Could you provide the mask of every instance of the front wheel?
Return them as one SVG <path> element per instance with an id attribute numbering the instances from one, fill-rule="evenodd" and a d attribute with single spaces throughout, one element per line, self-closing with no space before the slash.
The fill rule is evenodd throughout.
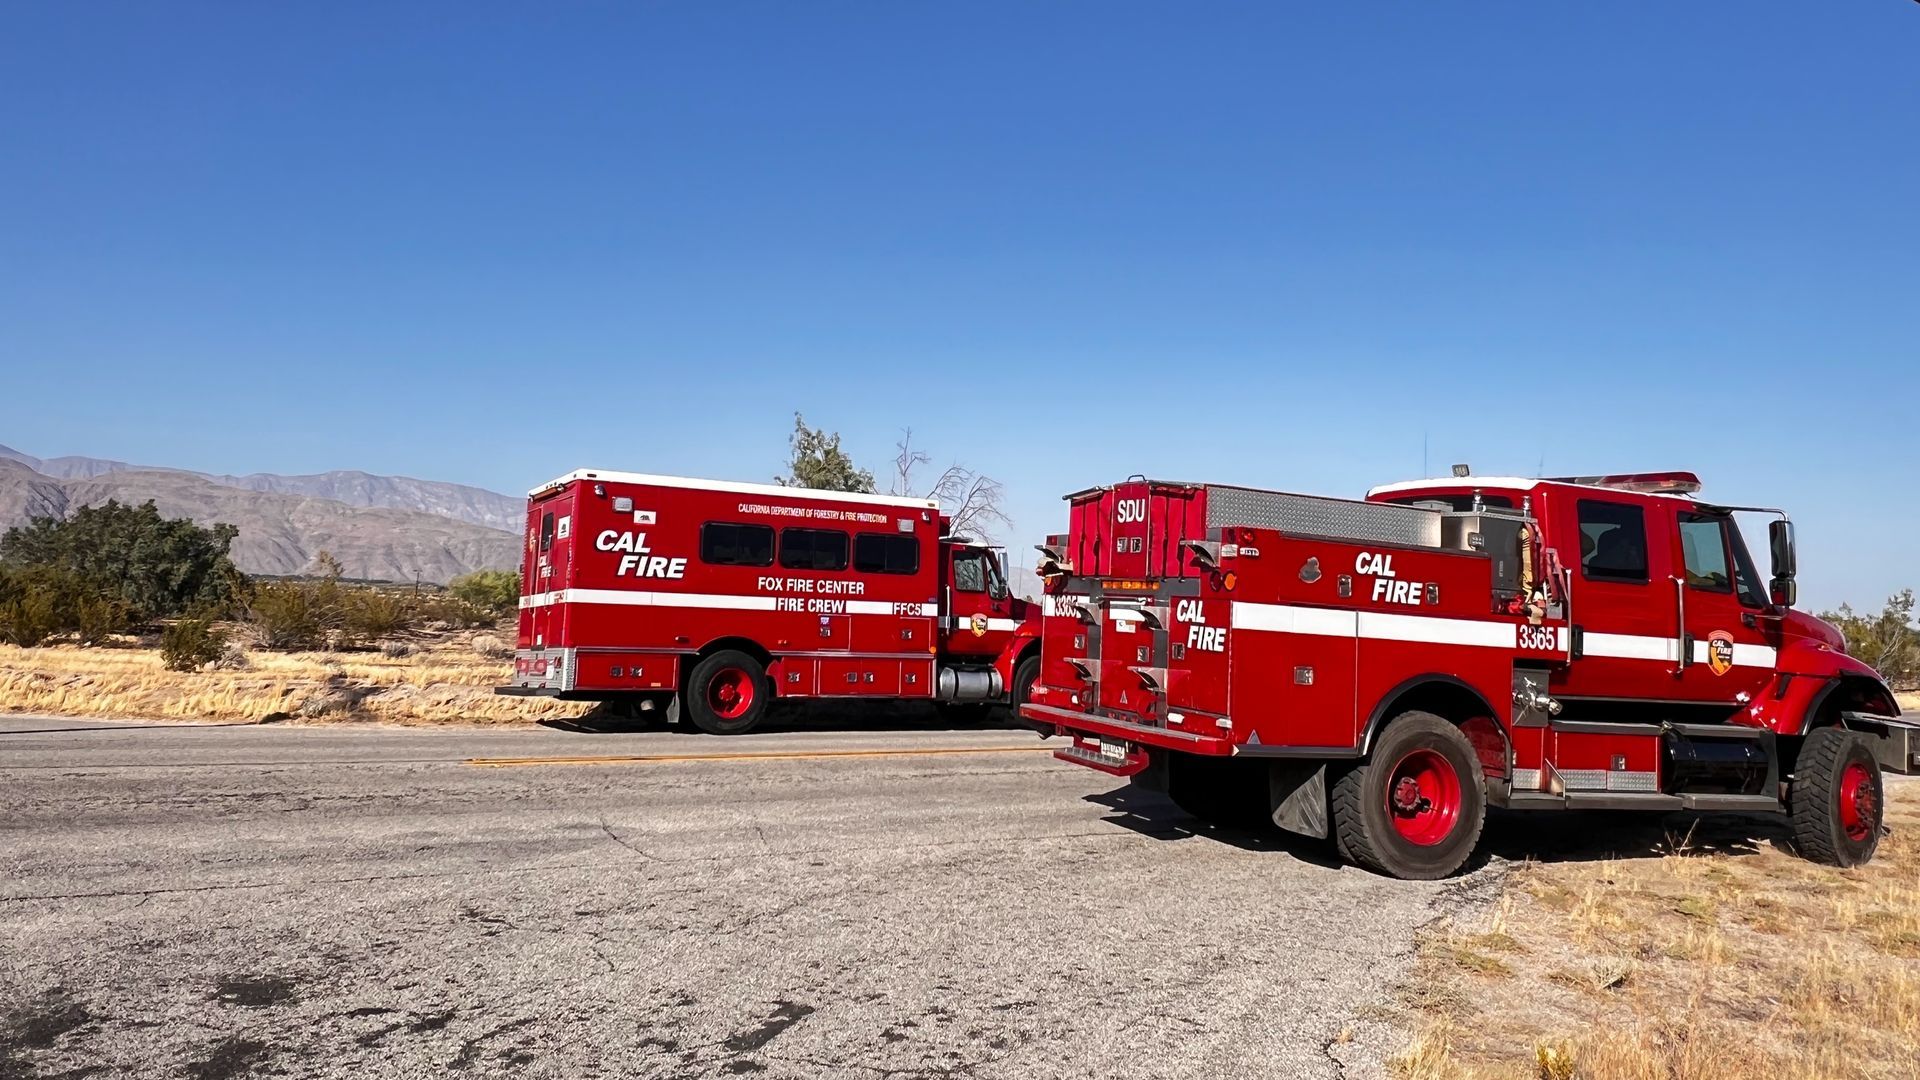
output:
<path id="1" fill-rule="evenodd" d="M 1402 879 L 1431 880 L 1448 876 L 1460 868 L 1473 853 L 1485 820 L 1485 797 L 1481 766 L 1469 740 L 1453 723 L 1430 713 L 1411 711 L 1394 718 L 1376 740 L 1369 760 L 1348 770 L 1334 782 L 1329 801 L 1336 845 L 1342 856 L 1368 869 Z"/>
<path id="2" fill-rule="evenodd" d="M 736 650 L 721 650 L 699 661 L 690 672 L 682 694 L 683 712 L 701 731 L 718 735 L 744 734 L 756 728 L 765 716 L 772 690 L 764 668 L 756 658 Z"/>
<path id="3" fill-rule="evenodd" d="M 1815 862 L 1844 867 L 1862 865 L 1871 859 L 1881 836 L 1884 808 L 1882 771 L 1868 744 L 1857 734 L 1835 726 L 1816 730 L 1806 737 L 1797 759 L 1788 794 L 1792 838 L 1797 852 Z"/>

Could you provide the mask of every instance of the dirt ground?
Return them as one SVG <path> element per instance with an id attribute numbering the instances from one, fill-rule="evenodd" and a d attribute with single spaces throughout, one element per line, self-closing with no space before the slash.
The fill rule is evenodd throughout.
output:
<path id="1" fill-rule="evenodd" d="M 107 718 L 195 721 L 354 720 L 407 724 L 520 724 L 577 718 L 590 710 L 587 704 L 498 696 L 491 691 L 510 675 L 510 637 L 490 632 L 450 631 L 417 633 L 393 643 L 390 650 L 278 653 L 234 647 L 220 663 L 195 672 L 168 671 L 153 646 L 130 637 L 108 647 L 52 646 L 28 649 L 0 645 L 0 712 Z"/>
<path id="2" fill-rule="evenodd" d="M 1567 852 L 1559 861 L 1523 862 L 1489 916 L 1432 928 L 1394 1019 L 1416 1032 L 1393 1068 L 1406 1080 L 1574 1080 L 1825 1080 L 1920 1077 L 1920 779 L 1889 778 L 1888 834 L 1872 864 L 1848 871 L 1812 864 L 1788 852 L 1780 819 L 1660 817 L 1623 829 L 1595 815 L 1591 832 L 1602 846 Z M 1520 828 L 1585 829 L 1572 819 L 1540 816 Z"/>

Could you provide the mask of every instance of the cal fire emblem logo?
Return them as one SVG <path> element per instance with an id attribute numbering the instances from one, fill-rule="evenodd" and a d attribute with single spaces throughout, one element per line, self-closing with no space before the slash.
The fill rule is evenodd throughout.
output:
<path id="1" fill-rule="evenodd" d="M 1734 641 L 1730 633 L 1718 630 L 1710 633 L 1707 639 L 1707 658 L 1710 669 L 1717 675 L 1725 675 L 1733 666 L 1735 650 Z"/>
<path id="2" fill-rule="evenodd" d="M 984 614 L 974 613 L 970 619 L 971 632 L 977 637 L 984 636 L 988 629 L 988 619 Z"/>

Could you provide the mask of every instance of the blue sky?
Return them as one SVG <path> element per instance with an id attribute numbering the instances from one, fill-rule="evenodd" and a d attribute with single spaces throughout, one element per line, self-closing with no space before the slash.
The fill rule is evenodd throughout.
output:
<path id="1" fill-rule="evenodd" d="M 220 471 L 370 469 L 516 490 L 580 465 L 764 480 L 780 466 L 793 410 L 843 434 L 857 458 L 882 472 L 900 430 L 1007 483 L 1019 546 L 1060 527 L 1060 493 L 1136 473 L 1349 494 L 1458 460 L 1486 474 L 1695 467 L 1718 499 L 1786 504 L 1801 521 L 1803 596 L 1817 606 L 1920 584 L 1914 419 L 1920 404 L 1920 3 L 1057 4 L 7 5 L 0 23 L 0 441 L 41 456 L 80 453 Z"/>

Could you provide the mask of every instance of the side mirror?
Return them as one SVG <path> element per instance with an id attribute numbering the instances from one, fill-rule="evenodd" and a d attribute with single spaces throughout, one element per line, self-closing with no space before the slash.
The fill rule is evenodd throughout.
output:
<path id="1" fill-rule="evenodd" d="M 1770 582 L 1770 596 L 1772 603 L 1779 607 L 1790 608 L 1794 606 L 1797 600 L 1797 585 L 1793 577 L 1776 577 Z"/>
<path id="2" fill-rule="evenodd" d="M 1793 579 L 1796 575 L 1797 565 L 1793 522 L 1781 518 L 1770 523 L 1769 530 L 1770 551 L 1773 576 L 1777 579 Z"/>

